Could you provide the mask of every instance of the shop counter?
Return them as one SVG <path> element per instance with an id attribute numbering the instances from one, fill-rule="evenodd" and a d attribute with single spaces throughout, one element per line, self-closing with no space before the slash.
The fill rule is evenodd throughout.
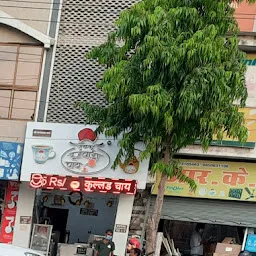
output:
<path id="1" fill-rule="evenodd" d="M 89 245 L 87 244 L 70 244 L 58 243 L 57 256 L 71 256 L 75 255 L 80 256 L 78 255 L 94 256 L 94 249 L 89 247 Z"/>

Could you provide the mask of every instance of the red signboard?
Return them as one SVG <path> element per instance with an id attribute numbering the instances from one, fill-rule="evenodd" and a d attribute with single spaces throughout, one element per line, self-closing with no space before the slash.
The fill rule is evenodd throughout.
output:
<path id="1" fill-rule="evenodd" d="M 18 195 L 19 191 L 19 184 L 20 183 L 16 182 L 9 181 L 8 184 L 6 191 L 4 209 L 2 219 L 1 231 L 0 236 L 0 242 L 3 243 L 11 244 L 13 239 L 13 235 L 15 220 L 17 208 Z"/>
<path id="2" fill-rule="evenodd" d="M 64 176 L 53 175 L 37 174 L 33 173 L 31 176 L 30 183 L 30 187 L 35 188 L 39 188 L 51 190 L 51 189 L 76 191 L 89 192 L 111 193 L 118 194 L 122 193 L 123 194 L 130 194 L 135 195 L 137 188 L 137 183 L 135 180 L 119 179 L 95 178 L 84 177 Z"/>

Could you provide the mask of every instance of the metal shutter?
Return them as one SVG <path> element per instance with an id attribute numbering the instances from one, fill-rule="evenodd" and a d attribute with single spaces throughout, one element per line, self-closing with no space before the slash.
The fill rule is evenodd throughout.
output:
<path id="1" fill-rule="evenodd" d="M 213 224 L 217 224 L 233 226 L 237 226 L 252 227 L 256 228 L 256 203 L 229 201 L 212 200 L 204 199 L 183 198 L 173 197 L 165 197 L 164 202 L 162 213 L 162 218 L 165 219 L 194 222 L 199 222 Z M 152 213 L 155 200 L 156 196 L 151 196 L 150 203 L 149 212 Z"/>

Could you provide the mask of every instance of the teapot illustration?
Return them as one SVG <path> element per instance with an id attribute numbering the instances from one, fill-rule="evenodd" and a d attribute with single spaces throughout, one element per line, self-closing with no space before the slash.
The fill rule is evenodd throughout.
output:
<path id="1" fill-rule="evenodd" d="M 129 161 L 128 164 L 123 163 L 120 161 L 119 160 L 119 165 L 122 170 L 126 173 L 128 174 L 132 174 L 137 173 L 139 168 L 139 164 L 140 164 L 137 158 L 135 157 L 137 156 L 133 156 Z"/>

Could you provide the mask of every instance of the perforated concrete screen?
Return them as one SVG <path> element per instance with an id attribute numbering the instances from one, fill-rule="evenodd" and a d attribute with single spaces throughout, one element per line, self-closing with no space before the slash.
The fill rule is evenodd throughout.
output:
<path id="1" fill-rule="evenodd" d="M 50 94 L 49 101 L 49 105 L 47 115 L 47 121 L 50 122 L 75 123 L 84 123 L 84 117 L 82 112 L 74 107 L 74 103 L 77 101 L 84 100 L 92 102 L 96 104 L 104 104 L 105 102 L 104 98 L 100 92 L 96 88 L 96 82 L 101 78 L 104 68 L 91 61 L 87 61 L 84 54 L 88 51 L 89 47 L 78 45 L 60 45 L 57 49 Z"/>
<path id="2" fill-rule="evenodd" d="M 114 22 L 118 17 L 121 11 L 127 8 L 139 0 L 134 0 L 130 1 L 124 0 L 70 0 L 64 2 L 61 16 L 61 20 L 56 54 L 50 91 L 49 103 L 47 113 L 47 122 L 80 123 L 84 123 L 84 117 L 80 110 L 74 109 L 74 103 L 78 100 L 85 100 L 97 104 L 105 104 L 104 96 L 96 89 L 96 83 L 101 79 L 104 68 L 91 61 L 85 60 L 85 54 L 94 46 L 99 45 L 105 41 L 108 33 L 114 29 Z"/>

